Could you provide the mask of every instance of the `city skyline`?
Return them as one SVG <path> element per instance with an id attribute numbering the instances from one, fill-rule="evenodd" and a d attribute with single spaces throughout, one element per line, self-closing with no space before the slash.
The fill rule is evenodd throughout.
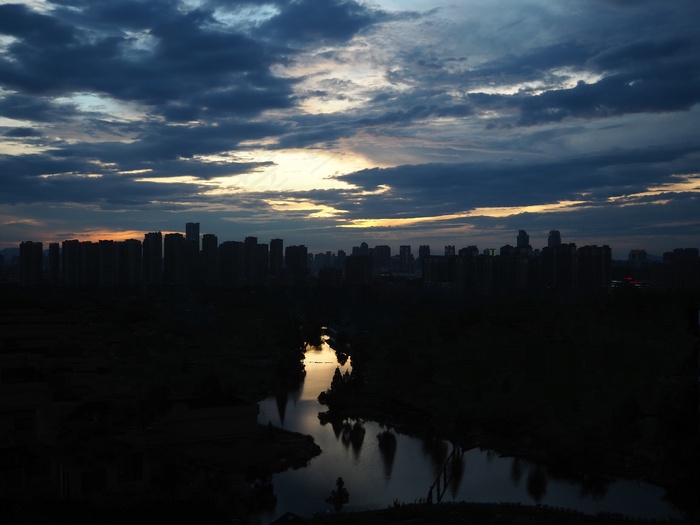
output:
<path id="1" fill-rule="evenodd" d="M 306 245 L 311 253 L 347 249 L 356 244 L 389 245 L 396 254 L 400 244 L 492 248 L 514 243 L 518 230 L 527 230 L 534 248 L 546 247 L 550 230 L 560 230 L 563 243 L 610 245 L 616 260 L 639 248 L 658 256 L 680 247 L 696 247 L 700 234 L 700 104 L 700 41 L 696 28 L 700 5 L 692 0 L 625 2 L 611 0 L 565 3 L 552 0 L 509 1 L 471 0 L 452 5 L 423 1 L 274 0 L 266 3 L 211 0 L 118 0 L 104 3 L 85 0 L 0 1 L 0 251 L 24 242 L 142 238 L 148 231 L 177 232 L 190 220 L 224 240 L 284 238 L 286 245 Z"/>
<path id="2" fill-rule="evenodd" d="M 96 243 L 103 241 L 121 242 L 126 241 L 137 241 L 143 245 L 151 235 L 157 235 L 164 241 L 167 236 L 179 236 L 183 242 L 197 242 L 197 251 L 202 252 L 205 237 L 211 237 L 217 241 L 217 247 L 226 242 L 234 242 L 243 243 L 247 240 L 255 239 L 256 243 L 271 246 L 278 242 L 283 248 L 290 246 L 302 246 L 308 249 L 309 257 L 315 254 L 334 253 L 342 251 L 350 255 L 354 249 L 358 249 L 364 246 L 370 251 L 376 248 L 388 248 L 392 257 L 400 257 L 404 247 L 414 251 L 413 255 L 418 256 L 418 249 L 427 248 L 431 255 L 455 255 L 460 249 L 477 247 L 480 254 L 487 252 L 497 253 L 502 248 L 509 246 L 515 248 L 528 247 L 535 251 L 548 246 L 571 245 L 578 247 L 584 246 L 571 239 L 562 239 L 558 230 L 550 230 L 543 238 L 543 242 L 539 244 L 533 244 L 527 231 L 522 229 L 512 233 L 512 239 L 499 246 L 478 246 L 474 243 L 458 244 L 427 244 L 415 245 L 398 240 L 396 245 L 379 243 L 370 244 L 365 240 L 359 240 L 347 246 L 340 246 L 332 250 L 315 250 L 303 242 L 291 244 L 278 237 L 265 240 L 253 235 L 246 235 L 242 238 L 228 239 L 206 230 L 199 233 L 200 223 L 189 222 L 180 231 L 163 231 L 152 229 L 139 236 L 97 239 L 87 238 L 80 238 L 45 241 L 34 239 L 27 239 L 9 248 L 19 250 L 21 244 L 28 243 L 42 243 L 43 251 L 47 252 L 51 244 L 63 245 L 63 243 L 79 242 Z M 192 226 L 192 231 L 197 231 L 197 237 L 188 237 L 187 232 Z M 614 254 L 614 248 L 603 243 L 590 243 L 594 246 L 608 246 Z M 630 252 L 646 252 L 645 248 L 630 250 Z M 618 259 L 627 259 L 630 253 L 626 253 Z M 695 248 L 695 246 L 673 248 Z M 558 241 L 551 241 L 554 236 Z M 5 248 L 0 253 L 9 249 Z"/>
<path id="3" fill-rule="evenodd" d="M 392 257 L 400 257 L 404 246 L 408 246 L 413 256 L 418 256 L 419 248 L 427 247 L 431 255 L 455 254 L 461 249 L 477 247 L 479 254 L 490 252 L 497 255 L 499 250 L 508 246 L 513 248 L 528 247 L 534 251 L 538 251 L 548 246 L 573 245 L 579 248 L 586 246 L 609 246 L 614 260 L 628 260 L 634 253 L 642 253 L 652 258 L 659 258 L 666 253 L 679 249 L 697 249 L 697 244 L 685 246 L 676 246 L 662 253 L 651 253 L 643 247 L 633 248 L 623 253 L 621 250 L 601 242 L 594 242 L 583 244 L 574 239 L 567 239 L 557 230 L 550 230 L 542 235 L 536 235 L 532 241 L 530 233 L 523 229 L 511 232 L 511 238 L 496 246 L 478 245 L 466 239 L 462 244 L 451 242 L 441 244 L 426 242 L 419 245 L 409 243 L 397 239 L 395 244 L 377 243 L 369 244 L 367 239 L 356 239 L 346 246 L 339 246 L 335 249 L 321 250 L 314 249 L 304 242 L 288 243 L 284 238 L 274 237 L 266 240 L 253 235 L 246 235 L 236 239 L 223 238 L 219 235 L 205 229 L 199 232 L 200 223 L 189 222 L 178 231 L 164 231 L 153 229 L 142 232 L 130 232 L 136 235 L 129 237 L 117 236 L 104 238 L 81 238 L 44 240 L 34 239 L 26 239 L 16 245 L 0 249 L 0 253 L 15 250 L 18 254 L 21 243 L 42 243 L 44 252 L 48 252 L 50 245 L 76 242 L 98 243 L 102 241 L 137 241 L 142 244 L 153 234 L 159 234 L 164 241 L 166 236 L 178 235 L 184 241 L 195 241 L 194 237 L 188 237 L 187 233 L 190 228 L 197 233 L 197 251 L 202 251 L 205 237 L 213 237 L 217 242 L 217 247 L 226 242 L 244 243 L 248 239 L 255 239 L 257 243 L 270 247 L 276 242 L 281 243 L 284 248 L 291 246 L 302 246 L 307 248 L 309 257 L 318 254 L 344 252 L 350 255 L 352 251 L 364 245 L 370 250 L 377 248 L 388 248 Z"/>

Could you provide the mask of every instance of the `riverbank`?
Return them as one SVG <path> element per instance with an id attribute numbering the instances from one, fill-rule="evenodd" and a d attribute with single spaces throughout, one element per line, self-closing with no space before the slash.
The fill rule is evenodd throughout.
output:
<path id="1" fill-rule="evenodd" d="M 449 524 L 492 525 L 535 524 L 542 525 L 617 525 L 637 523 L 678 525 L 685 522 L 677 521 L 662 521 L 636 520 L 620 515 L 602 513 L 594 516 L 574 511 L 544 506 L 531 506 L 516 504 L 491 504 L 451 503 L 436 505 L 419 504 L 397 505 L 381 510 L 350 513 L 341 513 L 316 515 L 307 522 L 313 525 L 416 525 Z"/>

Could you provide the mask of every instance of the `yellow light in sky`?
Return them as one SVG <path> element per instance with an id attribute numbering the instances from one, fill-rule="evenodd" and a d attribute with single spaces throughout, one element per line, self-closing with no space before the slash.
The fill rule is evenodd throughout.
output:
<path id="1" fill-rule="evenodd" d="M 615 202 L 622 206 L 630 206 L 642 204 L 650 204 L 647 202 L 639 202 L 639 199 L 646 197 L 667 195 L 670 193 L 700 193 L 700 174 L 689 174 L 687 175 L 675 175 L 671 176 L 678 182 L 672 182 L 650 187 L 645 191 L 633 194 L 609 197 L 607 202 Z M 655 204 L 666 204 L 671 201 L 668 199 L 659 199 L 653 202 Z"/>
<path id="2" fill-rule="evenodd" d="M 350 220 L 345 224 L 341 224 L 340 227 L 347 228 L 397 227 L 404 227 L 413 225 L 473 217 L 482 217 L 503 218 L 524 213 L 551 213 L 578 210 L 585 201 L 559 201 L 561 202 L 548 204 L 514 207 L 492 207 L 476 208 L 466 212 L 436 216 L 403 218 L 371 219 L 356 219 Z"/>
<path id="3" fill-rule="evenodd" d="M 137 182 L 146 182 L 155 183 L 172 184 L 177 183 L 181 184 L 185 184 L 190 183 L 200 185 L 217 185 L 215 182 L 203 180 L 193 176 L 174 176 L 172 177 L 159 177 L 149 178 L 145 177 L 143 178 L 133 179 Z"/>
<path id="4" fill-rule="evenodd" d="M 301 200 L 290 199 L 286 200 L 270 200 L 265 202 L 275 211 L 279 211 L 283 212 L 288 211 L 308 211 L 312 212 L 307 215 L 307 218 L 331 218 L 343 213 L 348 213 L 344 210 L 339 210 L 327 205 L 317 204 L 305 199 Z"/>
<path id="5" fill-rule="evenodd" d="M 339 148 L 339 151 L 318 150 L 250 151 L 237 156 L 236 160 L 243 162 L 270 162 L 270 165 L 260 168 L 254 172 L 215 179 L 223 191 L 228 192 L 232 190 L 251 192 L 261 192 L 349 188 L 348 184 L 336 178 L 339 175 L 371 167 L 370 163 L 363 157 Z"/>

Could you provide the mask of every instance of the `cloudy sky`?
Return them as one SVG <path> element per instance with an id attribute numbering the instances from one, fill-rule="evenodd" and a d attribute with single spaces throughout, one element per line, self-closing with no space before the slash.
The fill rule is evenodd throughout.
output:
<path id="1" fill-rule="evenodd" d="M 373 245 L 428 244 L 439 254 L 445 244 L 491 248 L 514 243 L 519 229 L 527 230 L 534 248 L 545 246 L 548 230 L 559 229 L 565 243 L 610 245 L 617 259 L 636 247 L 657 255 L 677 247 L 700 247 L 700 2 L 694 0 L 463 0 L 440 2 L 417 0 L 342 1 L 338 0 L 29 0 L 13 3 L 0 0 L 0 249 L 28 240 L 55 242 L 70 239 L 142 238 L 145 231 L 184 231 L 185 222 L 200 222 L 202 233 L 215 233 L 222 242 L 256 235 L 261 243 L 280 236 L 288 244 L 306 244 L 312 252 L 350 248 L 364 241 Z"/>

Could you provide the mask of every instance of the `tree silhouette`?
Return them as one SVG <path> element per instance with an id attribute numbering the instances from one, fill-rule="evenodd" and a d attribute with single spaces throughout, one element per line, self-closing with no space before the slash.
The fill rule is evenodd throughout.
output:
<path id="1" fill-rule="evenodd" d="M 348 491 L 344 486 L 344 482 L 342 477 L 338 477 L 336 481 L 336 489 L 332 490 L 330 496 L 326 498 L 326 502 L 333 505 L 333 506 L 336 511 L 340 511 L 344 505 L 349 501 L 349 495 Z"/>

